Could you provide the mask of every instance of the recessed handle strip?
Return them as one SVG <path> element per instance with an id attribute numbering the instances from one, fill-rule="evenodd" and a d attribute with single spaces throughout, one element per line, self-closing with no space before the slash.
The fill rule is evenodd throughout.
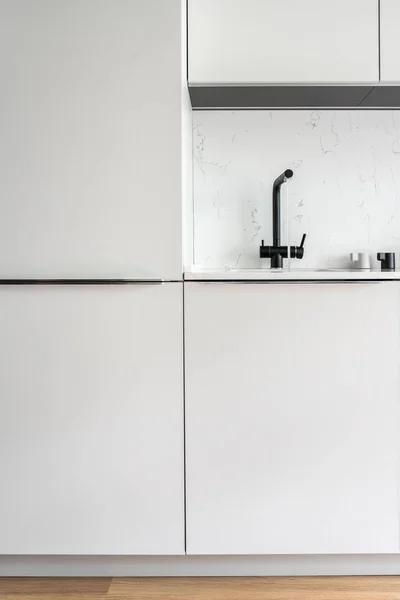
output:
<path id="1" fill-rule="evenodd" d="M 80 278 L 75 279 L 69 278 L 62 278 L 56 279 L 46 278 L 42 279 L 26 278 L 9 278 L 7 279 L 0 279 L 0 285 L 67 285 L 71 286 L 86 285 L 88 286 L 93 285 L 162 285 L 165 281 L 161 279 L 126 279 L 116 278 L 112 279 L 98 278 Z"/>

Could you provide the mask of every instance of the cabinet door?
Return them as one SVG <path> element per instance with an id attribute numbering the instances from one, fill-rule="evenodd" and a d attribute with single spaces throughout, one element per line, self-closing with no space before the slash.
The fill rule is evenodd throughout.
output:
<path id="1" fill-rule="evenodd" d="M 91 287 L 0 287 L 0 554 L 180 554 L 184 553 L 183 476 L 182 342 L 182 285 L 177 283 L 161 286 Z"/>
<path id="2" fill-rule="evenodd" d="M 0 277 L 132 277 L 176 279 L 182 276 L 181 237 L 181 1 L 176 0 L 0 0 L 0 79 L 1 83 L 0 136 Z"/>
<path id="3" fill-rule="evenodd" d="M 381 77 L 382 81 L 391 82 L 400 82 L 400 42 L 398 25 L 400 18 L 400 4 L 398 0 L 380 0 L 380 7 L 381 15 L 380 22 L 381 34 L 380 38 L 381 48 Z"/>
<path id="4" fill-rule="evenodd" d="M 399 292 L 396 284 L 325 285 L 193 284 L 185 287 L 186 347 L 187 550 L 191 554 L 250 554 L 387 553 L 399 551 L 399 400 L 398 396 L 399 348 Z"/>
<path id="5" fill-rule="evenodd" d="M 314 82 L 372 82 L 378 80 L 378 0 L 337 0 L 333 2 L 323 2 L 317 0 L 197 0 L 189 0 L 189 81 L 195 83 L 225 83 Z"/>

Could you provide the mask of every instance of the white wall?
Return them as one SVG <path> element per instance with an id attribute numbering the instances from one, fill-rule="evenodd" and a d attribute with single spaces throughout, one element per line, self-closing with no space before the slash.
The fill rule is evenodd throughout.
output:
<path id="1" fill-rule="evenodd" d="M 288 206 L 284 212 L 283 239 L 286 243 L 286 220 L 291 244 L 299 244 L 303 232 L 307 233 L 305 257 L 302 261 L 292 260 L 291 268 L 339 268 L 348 266 L 350 251 L 400 251 L 400 113 L 395 111 L 199 111 L 193 114 L 194 180 L 194 263 L 204 267 L 229 267 L 248 268 L 269 267 L 269 261 L 258 258 L 258 248 L 263 237 L 266 244 L 272 243 L 272 209 L 271 196 L 273 179 L 287 168 L 292 168 L 296 174 L 287 186 Z M 285 191 L 281 197 L 285 205 Z"/>

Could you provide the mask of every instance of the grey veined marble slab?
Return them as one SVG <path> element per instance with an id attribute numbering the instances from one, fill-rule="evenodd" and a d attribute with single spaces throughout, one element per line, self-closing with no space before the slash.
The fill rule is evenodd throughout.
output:
<path id="1" fill-rule="evenodd" d="M 259 258 L 259 247 L 262 239 L 269 245 L 272 241 L 272 182 L 284 169 L 293 168 L 294 176 L 282 189 L 282 242 L 298 246 L 303 233 L 307 233 L 304 260 L 291 260 L 290 269 L 347 269 L 351 267 L 350 252 L 370 252 L 373 268 L 380 268 L 375 255 L 380 251 L 400 252 L 400 111 L 196 111 L 193 116 L 194 194 L 194 265 L 210 269 L 263 269 L 269 267 L 269 260 Z"/>

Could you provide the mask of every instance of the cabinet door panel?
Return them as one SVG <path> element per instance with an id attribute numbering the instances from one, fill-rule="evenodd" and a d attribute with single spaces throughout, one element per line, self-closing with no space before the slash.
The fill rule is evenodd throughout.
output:
<path id="1" fill-rule="evenodd" d="M 399 548 L 399 404 L 398 391 L 399 353 L 399 292 L 396 284 L 325 285 L 199 284 L 186 284 L 185 299 L 186 327 L 187 546 L 189 554 L 300 554 L 397 552 Z"/>
<path id="2" fill-rule="evenodd" d="M 381 15 L 380 22 L 381 34 L 380 38 L 381 48 L 381 80 L 387 82 L 400 82 L 400 43 L 398 26 L 400 18 L 400 3 L 396 0 L 380 0 L 380 7 Z"/>
<path id="3" fill-rule="evenodd" d="M 378 80 L 378 0 L 338 0 L 334 2 L 323 2 L 316 0 L 189 0 L 189 81 L 196 83 L 225 83 L 314 82 L 373 82 Z"/>
<path id="4" fill-rule="evenodd" d="M 163 286 L 47 287 L 0 287 L 0 477 L 2 484 L 0 499 L 0 554 L 180 554 L 184 553 L 183 516 L 183 420 L 182 395 L 182 284 L 167 284 Z"/>
<path id="5" fill-rule="evenodd" d="M 148 277 L 174 279 L 182 277 L 181 233 L 181 2 L 176 0 L 0 0 L 0 78 L 2 91 L 0 117 L 0 277 Z"/>

